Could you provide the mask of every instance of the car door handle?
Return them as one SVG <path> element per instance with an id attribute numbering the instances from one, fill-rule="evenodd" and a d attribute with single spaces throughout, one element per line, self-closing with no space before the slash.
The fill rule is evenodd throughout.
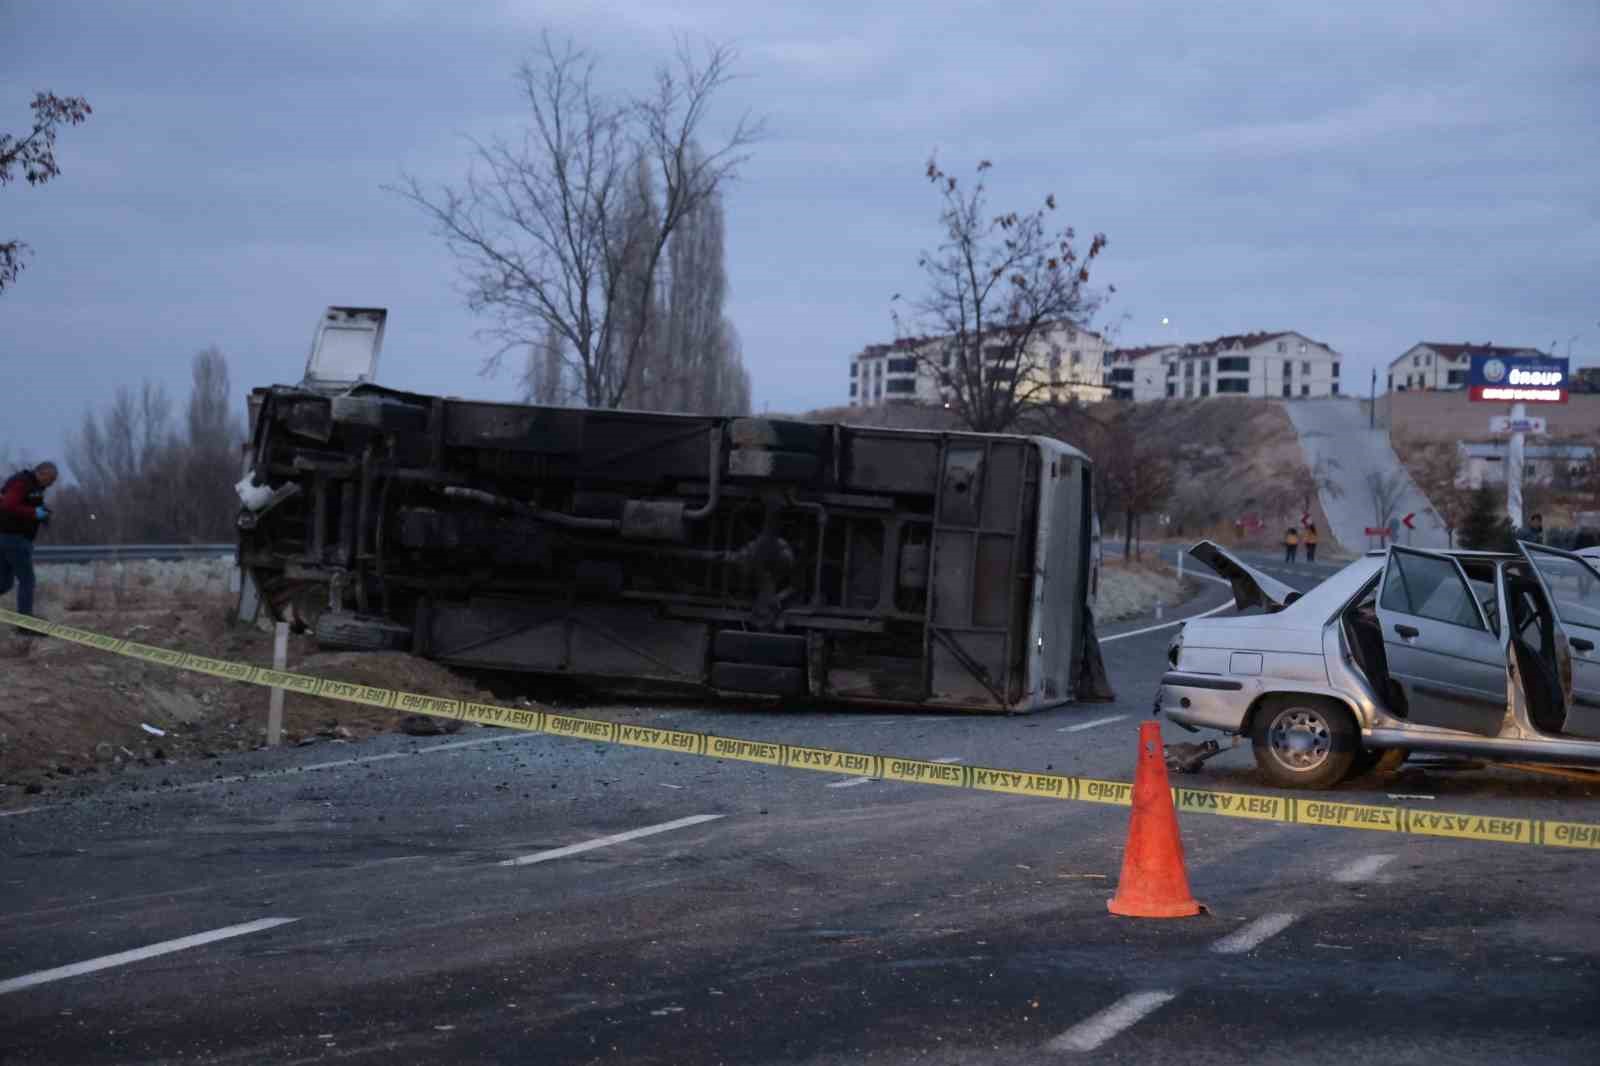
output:
<path id="1" fill-rule="evenodd" d="M 1412 639 L 1420 636 L 1420 631 L 1416 628 L 1412 626 L 1403 624 L 1396 624 L 1394 627 L 1395 632 L 1404 639 Z"/>
<path id="2" fill-rule="evenodd" d="M 1569 642 L 1574 649 L 1583 652 L 1590 652 L 1594 650 L 1595 646 L 1593 642 L 1587 639 L 1574 637 L 1569 639 Z"/>

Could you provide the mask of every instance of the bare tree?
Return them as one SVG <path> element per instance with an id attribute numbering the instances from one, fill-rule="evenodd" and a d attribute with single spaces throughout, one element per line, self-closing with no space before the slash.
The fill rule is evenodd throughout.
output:
<path id="1" fill-rule="evenodd" d="M 160 539 L 160 515 L 170 514 L 176 494 L 166 461 L 175 444 L 171 428 L 171 401 L 164 389 L 148 380 L 136 391 L 126 386 L 119 387 L 110 406 L 100 415 L 87 411 L 79 430 L 67 442 L 66 457 L 90 509 L 98 515 L 97 536 L 107 544 Z"/>
<path id="2" fill-rule="evenodd" d="M 1268 488 L 1262 493 L 1262 508 L 1276 515 L 1312 512 L 1312 503 L 1324 495 L 1336 499 L 1344 494 L 1334 475 L 1340 468 L 1338 461 L 1330 456 L 1318 454 L 1309 466 L 1300 461 L 1290 460 L 1277 464 L 1267 480 Z"/>
<path id="3" fill-rule="evenodd" d="M 705 372 L 706 388 L 703 411 L 714 414 L 748 414 L 751 410 L 751 378 L 743 363 L 742 348 L 738 334 L 732 323 L 725 317 L 719 320 L 713 339 L 711 364 Z"/>
<path id="4" fill-rule="evenodd" d="M 88 411 L 66 448 L 67 464 L 77 483 L 71 488 L 73 507 L 59 507 L 52 534 L 65 542 L 173 542 L 222 540 L 231 535 L 239 504 L 232 488 L 239 476 L 238 447 L 245 436 L 241 418 L 230 411 L 230 376 L 225 356 L 214 347 L 196 354 L 192 366 L 192 386 L 182 434 L 173 429 L 172 403 L 164 389 L 148 380 L 138 389 L 121 387 L 103 413 Z"/>
<path id="5" fill-rule="evenodd" d="M 1091 450 L 1102 492 L 1101 503 L 1107 514 L 1121 512 L 1124 518 L 1124 558 L 1139 558 L 1139 550 L 1135 538 L 1142 516 L 1161 508 L 1172 495 L 1176 481 L 1174 465 L 1167 450 L 1142 433 L 1129 413 L 1123 412 L 1106 426 Z"/>
<path id="6" fill-rule="evenodd" d="M 0 133 L 0 187 L 14 180 L 14 170 L 20 168 L 23 177 L 30 186 L 41 185 L 61 174 L 54 156 L 57 128 L 63 125 L 79 126 L 93 111 L 83 97 L 59 97 L 42 91 L 34 96 L 31 106 L 34 118 L 31 131 L 22 137 Z M 16 281 L 30 247 L 23 241 L 0 241 L 0 293 Z"/>
<path id="7" fill-rule="evenodd" d="M 565 364 L 562 339 L 556 331 L 547 328 L 542 346 L 530 349 L 527 367 L 523 379 L 523 402 L 548 405 L 556 405 L 564 403 L 568 397 L 564 384 Z"/>
<path id="8" fill-rule="evenodd" d="M 1472 508 L 1472 491 L 1465 485 L 1463 456 L 1455 441 L 1429 441 L 1403 444 L 1409 472 L 1419 489 L 1427 499 L 1432 510 L 1446 530 L 1450 545 L 1454 547 L 1456 535 Z"/>
<path id="9" fill-rule="evenodd" d="M 482 369 L 492 374 L 507 350 L 528 350 L 553 329 L 562 339 L 585 404 L 612 408 L 625 400 L 652 329 L 657 270 L 667 246 L 685 217 L 734 177 L 761 133 L 761 124 L 744 115 L 710 151 L 696 153 L 714 96 L 733 78 L 734 51 L 713 44 L 698 52 L 681 43 L 673 62 L 657 69 L 651 94 L 613 101 L 595 86 L 595 61 L 569 42 L 558 46 L 547 33 L 535 58 L 520 68 L 518 77 L 531 119 L 520 139 L 475 144 L 475 162 L 463 186 L 431 193 L 409 176 L 398 191 L 424 211 L 459 262 L 467 287 L 469 308 L 493 317 L 487 333 L 502 343 Z M 649 225 L 629 215 L 630 189 L 643 173 L 652 191 Z"/>
<path id="10" fill-rule="evenodd" d="M 749 378 L 744 368 L 736 330 L 724 314 L 727 285 L 724 239 L 725 217 L 721 193 L 712 195 L 687 215 L 669 244 L 661 290 L 666 323 L 653 369 L 656 385 L 650 406 L 665 410 L 739 415 L 749 411 Z"/>
<path id="11" fill-rule="evenodd" d="M 204 540 L 231 535 L 239 503 L 232 487 L 240 474 L 239 446 L 245 435 L 242 419 L 231 408 L 231 379 L 226 357 L 215 345 L 198 353 L 192 361 L 191 388 L 186 420 L 187 436 L 176 456 L 181 493 L 174 503 L 173 516 L 180 539 Z"/>
<path id="12" fill-rule="evenodd" d="M 1374 509 L 1375 525 L 1388 527 L 1393 519 L 1396 506 L 1404 494 L 1407 480 L 1406 475 L 1400 471 L 1386 473 L 1376 469 L 1368 472 L 1365 481 L 1365 486 Z"/>
<path id="13" fill-rule="evenodd" d="M 940 191 L 942 240 L 934 252 L 924 252 L 917 262 L 928 280 L 926 293 L 912 304 L 909 324 L 895 315 L 897 330 L 904 339 L 908 325 L 929 337 L 924 343 L 910 345 L 911 354 L 938 383 L 964 425 L 983 433 L 1009 429 L 1026 409 L 1048 397 L 1051 382 L 1049 336 L 1085 326 L 1101 302 L 1088 288 L 1090 266 L 1106 246 L 1106 236 L 1096 233 L 1082 255 L 1075 246 L 1076 232 L 1070 227 L 1052 231 L 1049 222 L 1057 204 L 1052 194 L 1034 211 L 990 215 L 984 174 L 992 167 L 988 161 L 979 162 L 976 181 L 965 187 L 930 159 L 924 175 Z"/>

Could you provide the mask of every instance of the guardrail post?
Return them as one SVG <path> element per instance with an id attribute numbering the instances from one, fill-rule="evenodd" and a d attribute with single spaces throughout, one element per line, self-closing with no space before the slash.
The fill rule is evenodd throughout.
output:
<path id="1" fill-rule="evenodd" d="M 267 746 L 278 746 L 281 742 L 283 718 L 284 690 L 280 687 L 272 687 L 270 694 L 266 741 Z M 276 623 L 273 661 L 275 670 L 282 671 L 286 669 L 287 653 L 288 623 L 280 621 Z"/>

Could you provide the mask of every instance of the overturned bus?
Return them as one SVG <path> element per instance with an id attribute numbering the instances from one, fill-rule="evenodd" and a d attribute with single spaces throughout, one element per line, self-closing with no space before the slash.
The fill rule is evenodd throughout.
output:
<path id="1" fill-rule="evenodd" d="M 252 391 L 246 477 L 240 482 L 240 561 L 263 605 L 332 647 L 405 650 L 449 664 L 717 693 L 1019 713 L 1080 699 L 1108 698 L 1089 609 L 1097 541 L 1091 464 L 1081 452 L 1051 438 L 871 428 L 752 417 L 715 417 L 468 401 L 385 389 L 372 381 L 386 317 L 382 309 L 328 308 L 319 323 L 303 383 Z"/>

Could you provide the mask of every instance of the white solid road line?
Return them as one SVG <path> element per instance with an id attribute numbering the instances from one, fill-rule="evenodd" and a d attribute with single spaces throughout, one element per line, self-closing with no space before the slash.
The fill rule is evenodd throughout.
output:
<path id="1" fill-rule="evenodd" d="M 1221 954 L 1242 954 L 1250 951 L 1287 928 L 1295 921 L 1297 916 L 1291 913 L 1271 913 L 1261 917 L 1223 938 L 1212 945 L 1212 951 Z"/>
<path id="2" fill-rule="evenodd" d="M 1165 991 L 1151 991 L 1131 994 L 1106 1009 L 1076 1025 L 1047 1044 L 1047 1051 L 1089 1052 L 1097 1048 L 1174 998 L 1176 993 Z"/>
<path id="3" fill-rule="evenodd" d="M 34 973 L 0 982 L 0 995 L 51 982 L 118 966 L 288 924 L 300 920 L 296 918 L 266 918 L 251 922 L 221 928 L 136 949 Z"/>
<path id="4" fill-rule="evenodd" d="M 1397 857 L 1393 854 L 1375 854 L 1357 861 L 1335 873 L 1332 878 L 1337 883 L 1355 883 L 1367 881 L 1374 877 L 1379 870 Z"/>
<path id="5" fill-rule="evenodd" d="M 1065 727 L 1058 728 L 1057 732 L 1077 732 L 1124 720 L 1128 715 L 1115 715 L 1113 716 L 1099 718 Z"/>
<path id="6" fill-rule="evenodd" d="M 301 772 L 309 772 L 409 758 L 437 752 L 477 747 L 490 744 L 530 739 L 533 734 L 510 733 L 479 739 L 446 743 L 410 750 L 321 762 L 292 767 L 219 777 L 185 784 L 149 790 L 156 794 L 168 794 L 238 783 L 284 777 Z M 0 812 L 0 818 L 59 809 L 68 804 L 54 804 Z"/>
<path id="7" fill-rule="evenodd" d="M 535 853 L 499 862 L 500 866 L 521 866 L 548 861 L 620 843 L 720 819 L 724 815 L 696 815 L 668 822 L 595 839 L 577 844 Z"/>
<path id="8" fill-rule="evenodd" d="M 1206 611 L 1168 622 L 1158 624 L 1132 631 L 1120 633 L 1098 638 L 1101 644 L 1161 630 L 1182 624 L 1186 621 L 1209 617 L 1234 606 L 1231 600 Z"/>

